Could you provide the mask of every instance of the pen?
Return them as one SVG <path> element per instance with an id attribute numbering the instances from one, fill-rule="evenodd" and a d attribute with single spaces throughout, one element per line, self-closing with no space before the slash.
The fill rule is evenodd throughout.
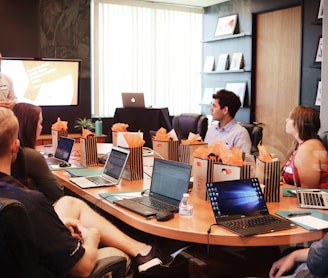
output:
<path id="1" fill-rule="evenodd" d="M 311 215 L 311 212 L 306 212 L 302 213 L 303 212 L 299 213 L 290 213 L 286 216 L 290 217 L 294 217 L 303 216 Z"/>

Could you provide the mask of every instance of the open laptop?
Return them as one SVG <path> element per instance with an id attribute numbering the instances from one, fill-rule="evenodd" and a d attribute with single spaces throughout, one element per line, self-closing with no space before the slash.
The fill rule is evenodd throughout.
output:
<path id="1" fill-rule="evenodd" d="M 145 106 L 144 98 L 144 94 L 139 92 L 140 93 L 134 92 L 122 92 L 121 95 L 122 95 L 122 99 L 123 107 L 126 108 L 131 107 L 144 108 Z"/>
<path id="2" fill-rule="evenodd" d="M 116 204 L 139 214 L 148 217 L 156 215 L 158 211 L 163 211 L 177 212 L 179 208 L 179 204 L 184 193 L 188 192 L 191 170 L 191 165 L 186 164 L 170 160 L 166 160 L 157 158 L 154 158 L 154 162 L 151 183 L 149 193 L 149 195 L 145 196 L 119 200 L 114 201 Z"/>
<path id="3" fill-rule="evenodd" d="M 269 214 L 259 182 L 257 178 L 253 178 L 249 179 L 235 180 L 207 183 L 207 191 L 211 205 L 215 218 L 217 224 L 226 228 L 242 236 L 248 236 L 271 232 L 292 228 L 295 226 L 291 221 Z"/>
<path id="4" fill-rule="evenodd" d="M 55 153 L 53 156 L 49 156 L 45 158 L 48 165 L 58 165 L 62 162 L 68 162 L 75 142 L 75 139 L 62 136 L 61 136 L 58 143 Z"/>
<path id="5" fill-rule="evenodd" d="M 120 148 L 115 146 L 112 146 L 101 175 L 97 175 L 80 177 L 76 177 L 70 178 L 70 181 L 82 188 L 89 188 L 105 186 L 113 186 L 119 184 L 120 180 L 126 164 L 130 151 L 127 149 Z"/>

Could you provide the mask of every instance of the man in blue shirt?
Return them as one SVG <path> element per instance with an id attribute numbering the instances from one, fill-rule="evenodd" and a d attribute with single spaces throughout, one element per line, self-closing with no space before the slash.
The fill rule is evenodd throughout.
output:
<path id="1" fill-rule="evenodd" d="M 251 147 L 251 140 L 248 131 L 238 123 L 234 118 L 241 105 L 240 98 L 234 93 L 230 91 L 223 89 L 213 94 L 213 100 L 211 108 L 211 113 L 214 121 L 218 121 L 218 123 L 213 124 L 208 130 L 205 137 L 204 142 L 209 144 L 209 145 L 217 141 L 224 142 L 230 150 L 234 145 L 240 150 L 246 153 L 250 153 Z"/>

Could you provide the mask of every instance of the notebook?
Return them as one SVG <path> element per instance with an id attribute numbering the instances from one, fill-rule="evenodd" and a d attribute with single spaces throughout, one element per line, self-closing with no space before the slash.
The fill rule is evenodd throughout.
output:
<path id="1" fill-rule="evenodd" d="M 144 94 L 139 92 L 140 93 L 130 92 L 124 92 L 120 94 L 122 95 L 122 100 L 123 106 L 124 108 L 133 107 L 137 107 L 144 108 L 145 106 L 144 98 Z"/>
<path id="2" fill-rule="evenodd" d="M 113 186 L 118 184 L 120 180 L 126 164 L 130 151 L 127 149 L 120 148 L 115 146 L 112 146 L 111 150 L 108 156 L 103 169 L 101 175 L 96 175 L 80 177 L 76 177 L 70 178 L 70 182 L 71 181 L 80 187 L 85 189 L 88 188 L 98 187 L 105 186 Z"/>
<path id="3" fill-rule="evenodd" d="M 75 139 L 62 136 L 61 136 L 58 143 L 55 153 L 53 156 L 49 156 L 45 158 L 48 165 L 57 165 L 64 161 L 67 162 L 68 162 L 75 142 Z"/>
<path id="4" fill-rule="evenodd" d="M 146 217 L 154 216 L 159 211 L 165 210 L 166 211 L 177 212 L 179 207 L 180 202 L 184 193 L 188 192 L 191 170 L 191 165 L 186 164 L 170 160 L 166 160 L 158 158 L 154 158 L 154 162 L 151 183 L 149 193 L 149 195 L 127 199 L 117 200 L 114 203 Z"/>
<path id="5" fill-rule="evenodd" d="M 215 218 L 217 224 L 224 227 L 241 236 L 248 236 L 271 232 L 292 228 L 296 225 L 290 221 L 270 214 L 267 207 L 259 182 L 257 178 L 252 178 L 250 179 L 235 180 L 207 183 L 207 191 L 211 205 Z"/>

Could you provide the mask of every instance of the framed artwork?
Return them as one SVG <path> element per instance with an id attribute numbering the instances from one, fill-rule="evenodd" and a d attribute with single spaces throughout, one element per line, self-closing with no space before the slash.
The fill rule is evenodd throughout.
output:
<path id="1" fill-rule="evenodd" d="M 319 40 L 318 44 L 317 49 L 316 55 L 315 62 L 319 62 L 320 64 L 322 62 L 323 46 L 323 39 L 322 36 Z"/>
<path id="2" fill-rule="evenodd" d="M 317 91 L 317 92 L 315 104 L 317 106 L 321 106 L 321 102 L 322 88 L 322 84 L 321 79 L 319 82 L 318 80 Z"/>
<path id="3" fill-rule="evenodd" d="M 247 82 L 245 81 L 241 81 L 243 82 L 227 82 L 226 85 L 225 89 L 233 92 L 237 95 L 239 96 L 241 103 L 241 107 L 245 106 L 244 105 L 244 101 L 246 92 L 246 88 Z"/>
<path id="4" fill-rule="evenodd" d="M 218 18 L 217 27 L 216 26 L 215 36 L 219 36 L 230 35 L 234 34 L 237 22 L 237 14 L 227 16 Z"/>
<path id="5" fill-rule="evenodd" d="M 320 0 L 320 3 L 317 17 L 318 19 L 322 19 L 323 17 L 323 4 L 324 0 Z"/>

